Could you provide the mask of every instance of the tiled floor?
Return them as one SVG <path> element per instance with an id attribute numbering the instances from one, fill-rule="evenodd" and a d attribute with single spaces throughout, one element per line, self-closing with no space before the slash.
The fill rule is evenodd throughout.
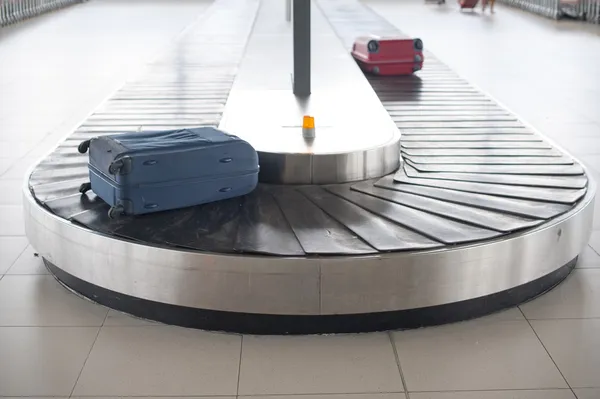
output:
<path id="1" fill-rule="evenodd" d="M 164 326 L 123 315 L 75 296 L 55 282 L 27 242 L 22 224 L 20 190 L 25 170 L 95 106 L 205 9 L 206 1 L 141 0 L 134 2 L 96 0 L 0 31 L 0 396 L 111 397 L 129 396 L 300 399 L 528 399 L 600 399 L 600 212 L 596 213 L 593 236 L 574 273 L 557 289 L 523 306 L 477 320 L 421 330 L 361 335 L 292 337 L 261 337 L 218 334 Z M 454 5 L 426 6 L 420 1 L 367 0 L 370 5 L 407 33 L 422 36 L 427 47 L 468 79 L 483 88 L 583 160 L 600 182 L 600 28 L 569 23 L 556 23 L 498 6 L 496 15 L 460 14 Z"/>

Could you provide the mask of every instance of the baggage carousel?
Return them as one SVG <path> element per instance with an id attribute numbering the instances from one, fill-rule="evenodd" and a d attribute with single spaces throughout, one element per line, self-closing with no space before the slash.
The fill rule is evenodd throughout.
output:
<path id="1" fill-rule="evenodd" d="M 268 0 L 216 0 L 205 15 L 135 80 L 131 81 L 87 117 L 53 152 L 33 168 L 24 187 L 26 232 L 51 272 L 67 287 L 96 302 L 144 318 L 187 327 L 255 334 L 295 334 L 361 332 L 429 326 L 477 317 L 524 302 L 552 288 L 570 273 L 591 232 L 595 186 L 583 165 L 427 52 L 424 69 L 412 77 L 364 76 L 347 54 L 355 37 L 364 34 L 402 34 L 368 8 L 355 0 L 319 0 L 315 2 L 316 25 L 332 31 L 347 57 L 334 56 L 348 67 L 347 89 L 362 91 L 354 102 L 376 118 L 362 141 L 349 134 L 337 150 L 329 145 L 276 151 L 277 138 L 262 140 L 253 129 L 248 139 L 260 153 L 262 182 L 251 195 L 190 208 L 136 217 L 107 218 L 108 206 L 91 192 L 81 196 L 77 188 L 88 180 L 87 157 L 76 150 L 79 143 L 96 135 L 202 126 L 220 126 L 241 135 L 237 111 L 245 107 L 258 114 L 265 102 L 244 103 L 237 89 L 255 44 L 248 42 L 252 31 L 260 30 L 262 20 L 269 21 Z M 352 121 L 357 112 L 339 105 L 335 112 Z"/>

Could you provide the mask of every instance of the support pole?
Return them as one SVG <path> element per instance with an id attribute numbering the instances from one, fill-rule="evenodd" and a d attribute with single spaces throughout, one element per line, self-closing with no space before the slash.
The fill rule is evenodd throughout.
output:
<path id="1" fill-rule="evenodd" d="M 285 0 L 286 2 L 286 20 L 287 22 L 291 22 L 292 18 L 292 0 Z"/>
<path id="2" fill-rule="evenodd" d="M 294 68 L 293 75 L 294 79 L 293 90 L 294 94 L 299 97 L 308 97 L 311 93 L 311 0 L 293 0 L 293 48 Z"/>

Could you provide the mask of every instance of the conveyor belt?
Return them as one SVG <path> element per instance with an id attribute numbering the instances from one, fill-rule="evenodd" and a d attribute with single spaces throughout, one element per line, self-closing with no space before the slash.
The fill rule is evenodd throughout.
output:
<path id="1" fill-rule="evenodd" d="M 106 205 L 91 192 L 82 197 L 78 192 L 79 185 L 87 180 L 87 158 L 75 150 L 80 141 L 97 135 L 128 131 L 146 131 L 192 126 L 218 126 L 258 7 L 258 1 L 231 0 L 228 5 L 217 7 L 170 51 L 151 65 L 141 79 L 129 83 L 92 115 L 65 141 L 33 171 L 29 183 L 37 201 L 58 216 L 102 233 L 142 243 L 211 252 L 257 254 L 279 256 L 352 255 L 394 251 L 420 250 L 491 239 L 536 226 L 570 210 L 587 192 L 587 177 L 580 165 L 478 90 L 473 87 L 427 52 L 424 70 L 415 76 L 392 78 L 368 77 L 370 83 L 402 133 L 402 166 L 397 173 L 379 179 L 350 184 L 322 186 L 282 186 L 262 185 L 248 196 L 190 208 L 150 215 L 109 220 Z M 358 2 L 347 0 L 319 0 L 318 4 L 348 48 L 356 36 L 369 32 L 377 34 L 400 34 L 397 30 Z M 239 21 L 219 26 L 219 18 Z"/>

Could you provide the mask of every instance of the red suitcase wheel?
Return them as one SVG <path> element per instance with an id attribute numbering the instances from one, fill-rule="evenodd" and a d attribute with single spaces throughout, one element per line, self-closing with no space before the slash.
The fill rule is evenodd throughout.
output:
<path id="1" fill-rule="evenodd" d="M 376 40 L 372 40 L 368 42 L 367 47 L 367 48 L 370 53 L 374 53 L 378 51 L 379 49 L 379 44 Z"/>
<path id="2" fill-rule="evenodd" d="M 414 40 L 414 47 L 415 49 L 420 51 L 423 50 L 424 46 L 422 40 L 417 38 L 417 39 Z"/>

